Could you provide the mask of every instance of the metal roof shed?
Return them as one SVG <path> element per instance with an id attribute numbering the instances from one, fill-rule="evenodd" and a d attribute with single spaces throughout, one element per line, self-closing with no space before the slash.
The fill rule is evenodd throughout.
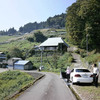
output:
<path id="1" fill-rule="evenodd" d="M 69 47 L 67 43 L 65 43 L 65 41 L 60 37 L 52 37 L 54 38 L 49 38 L 45 41 L 39 45 L 40 48 L 44 50 L 46 49 L 51 50 L 56 50 L 58 48 L 59 44 L 63 44 L 67 47 Z"/>
<path id="2" fill-rule="evenodd" d="M 20 60 L 14 63 L 14 69 L 27 70 L 31 70 L 33 67 L 33 63 L 32 65 L 31 61 Z"/>

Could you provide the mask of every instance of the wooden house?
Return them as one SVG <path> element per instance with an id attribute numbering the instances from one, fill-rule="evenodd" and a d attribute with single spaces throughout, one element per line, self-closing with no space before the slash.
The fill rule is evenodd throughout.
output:
<path id="1" fill-rule="evenodd" d="M 54 38 L 49 38 L 45 41 L 39 45 L 40 49 L 44 51 L 47 51 L 45 50 L 50 51 L 58 51 L 56 50 L 63 51 L 67 51 L 68 46 L 69 47 L 67 43 L 60 37 L 52 37 Z"/>

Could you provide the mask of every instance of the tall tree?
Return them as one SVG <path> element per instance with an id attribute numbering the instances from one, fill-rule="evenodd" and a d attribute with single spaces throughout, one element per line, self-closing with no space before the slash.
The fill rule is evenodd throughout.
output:
<path id="1" fill-rule="evenodd" d="M 100 49 L 100 47 L 98 47 L 100 36 L 100 27 L 99 29 L 100 25 L 100 1 L 98 0 L 77 0 L 77 2 L 71 5 L 67 10 L 67 16 L 66 20 L 67 20 L 66 24 L 67 34 L 69 36 L 67 36 L 71 42 L 79 46 L 79 47 L 84 48 L 86 47 L 86 38 L 88 38 L 88 40 L 89 50 L 96 49 Z"/>
<path id="2" fill-rule="evenodd" d="M 13 35 L 14 35 L 18 32 L 13 28 L 15 27 L 11 28 L 10 28 L 7 33 Z"/>

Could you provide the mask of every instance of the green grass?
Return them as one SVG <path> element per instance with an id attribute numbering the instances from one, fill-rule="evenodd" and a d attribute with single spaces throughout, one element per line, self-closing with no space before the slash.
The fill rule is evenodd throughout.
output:
<path id="1" fill-rule="evenodd" d="M 4 52 L 5 51 L 9 51 L 11 48 L 16 47 L 20 48 L 22 50 L 28 49 L 28 50 L 32 48 L 33 46 L 38 44 L 39 43 L 31 42 L 30 42 L 26 40 L 18 40 L 20 41 L 16 41 L 9 43 L 0 45 L 0 51 Z"/>
<path id="2" fill-rule="evenodd" d="M 4 42 L 16 37 L 17 36 L 0 36 L 0 42 Z"/>
<path id="3" fill-rule="evenodd" d="M 0 74 L 0 100 L 6 100 L 4 99 L 11 95 L 17 91 L 18 91 L 24 87 L 32 83 L 34 79 L 33 77 L 26 73 L 18 71 L 9 71 L 1 73 Z"/>

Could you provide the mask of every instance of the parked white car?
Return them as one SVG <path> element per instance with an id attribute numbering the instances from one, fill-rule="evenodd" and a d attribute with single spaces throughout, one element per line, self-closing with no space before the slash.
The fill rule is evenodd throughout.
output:
<path id="1" fill-rule="evenodd" d="M 93 81 L 93 73 L 88 70 L 89 69 L 83 68 L 76 68 L 72 69 L 72 70 L 70 74 L 70 81 L 72 81 L 72 83 L 92 83 Z"/>

